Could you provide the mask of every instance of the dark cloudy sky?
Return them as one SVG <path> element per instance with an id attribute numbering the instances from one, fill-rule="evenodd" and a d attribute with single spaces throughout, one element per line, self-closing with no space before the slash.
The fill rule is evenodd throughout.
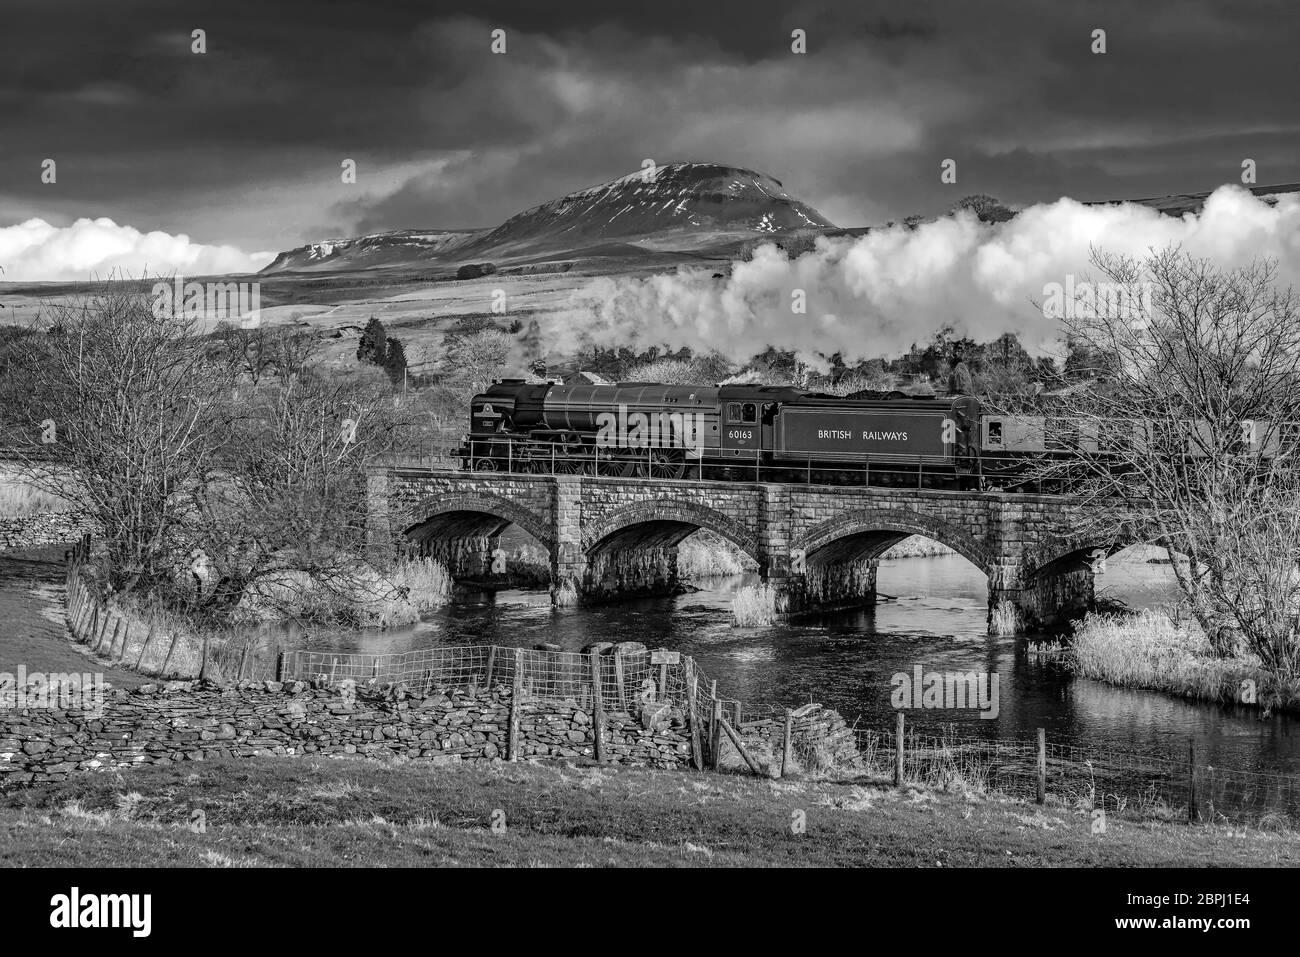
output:
<path id="1" fill-rule="evenodd" d="M 0 17 L 0 229 L 36 217 L 60 227 L 87 216 L 251 250 L 278 250 L 309 240 L 392 228 L 488 226 L 523 208 L 639 168 L 642 159 L 716 161 L 765 171 L 839 225 L 859 225 L 943 210 L 960 195 L 984 191 L 1018 204 L 1070 195 L 1085 200 L 1207 189 L 1239 178 L 1243 158 L 1257 160 L 1260 184 L 1300 180 L 1299 19 L 1294 2 L 967 0 L 941 3 L 727 0 L 525 3 L 297 0 L 5 0 Z M 958 160 L 958 185 L 940 184 L 940 162 Z M 339 182 L 344 157 L 358 161 L 358 184 Z M 189 52 L 194 28 L 207 30 L 208 54 Z M 790 53 L 790 33 L 807 30 L 808 54 Z M 1092 29 L 1106 29 L 1108 53 L 1090 53 Z M 507 30 L 507 54 L 490 53 L 490 32 Z M 57 160 L 57 184 L 39 181 L 44 158 Z"/>

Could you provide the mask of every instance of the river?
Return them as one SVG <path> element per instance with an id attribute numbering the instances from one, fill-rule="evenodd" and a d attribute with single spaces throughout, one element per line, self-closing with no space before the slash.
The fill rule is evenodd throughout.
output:
<path id="1" fill-rule="evenodd" d="M 692 655 L 725 695 L 749 703 L 794 706 L 816 700 L 864 726 L 882 729 L 893 726 L 892 677 L 920 665 L 924 672 L 978 672 L 998 675 L 997 718 L 981 718 L 978 710 L 908 711 L 912 725 L 980 737 L 1027 737 L 1043 726 L 1052 742 L 1101 750 L 1124 750 L 1184 760 L 1189 736 L 1195 739 L 1199 758 L 1213 765 L 1259 771 L 1300 773 L 1300 744 L 1296 719 L 1278 714 L 1262 720 L 1257 710 L 1195 703 L 1162 693 L 1123 689 L 1071 675 L 1057 665 L 1031 661 L 1024 640 L 986 636 L 986 579 L 959 555 L 884 560 L 878 576 L 879 603 L 873 608 L 801 616 L 769 627 L 737 628 L 731 624 L 731 595 L 756 575 L 712 580 L 686 595 L 556 611 L 543 591 L 478 592 L 459 589 L 455 601 L 425 621 L 403 629 L 319 636 L 328 647 L 348 651 L 397 652 L 443 644 L 493 644 L 528 647 L 546 641 L 574 651 L 594 641 L 631 640 Z M 1111 562 L 1098 583 L 1099 594 L 1120 598 L 1135 607 L 1158 605 L 1173 598 L 1169 568 L 1139 559 Z"/>

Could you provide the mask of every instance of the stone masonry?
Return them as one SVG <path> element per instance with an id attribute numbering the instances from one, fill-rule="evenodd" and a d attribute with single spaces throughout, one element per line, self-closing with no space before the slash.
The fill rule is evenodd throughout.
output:
<path id="1" fill-rule="evenodd" d="M 864 487 L 829 487 L 705 481 L 667 482 L 577 475 L 539 476 L 396 469 L 378 473 L 371 479 L 369 508 L 371 543 L 388 550 L 441 557 L 456 577 L 475 577 L 488 564 L 499 532 L 514 523 L 534 538 L 551 554 L 552 596 L 576 595 L 585 600 L 611 599 L 626 594 L 667 592 L 676 587 L 675 547 L 698 528 L 708 528 L 728 539 L 757 562 L 763 578 L 776 586 L 786 609 L 874 601 L 876 562 L 890 546 L 915 533 L 949 546 L 989 576 L 989 612 L 1009 604 L 1021 629 L 1057 625 L 1082 612 L 1094 598 L 1089 554 L 1101 545 L 1059 533 L 1075 507 L 1062 496 Z"/>
<path id="2" fill-rule="evenodd" d="M 352 693 L 298 681 L 251 683 L 222 687 L 189 682 L 142 686 L 134 691 L 108 690 L 101 713 L 74 709 L 0 709 L 0 786 L 64 780 L 73 772 L 221 758 L 318 754 L 423 759 L 438 763 L 505 760 L 507 752 L 511 689 L 507 687 L 435 689 L 423 697 L 358 688 Z M 575 700 L 521 700 L 518 733 L 520 758 L 573 760 L 590 759 L 595 755 L 592 716 Z M 691 736 L 679 727 L 646 728 L 629 713 L 607 714 L 604 735 L 606 762 L 675 769 L 690 762 Z"/>

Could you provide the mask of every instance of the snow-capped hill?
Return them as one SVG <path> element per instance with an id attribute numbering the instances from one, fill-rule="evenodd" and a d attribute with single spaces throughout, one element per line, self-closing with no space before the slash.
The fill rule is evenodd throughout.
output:
<path id="1" fill-rule="evenodd" d="M 281 253 L 262 272 L 308 269 L 361 268 L 408 263 L 430 258 L 463 245 L 480 232 L 473 230 L 416 230 L 412 229 L 373 234 L 361 237 L 332 239 L 309 244 Z"/>
<path id="2" fill-rule="evenodd" d="M 832 223 L 815 210 L 790 196 L 776 179 L 754 171 L 713 164 L 681 163 L 635 172 L 602 184 L 581 189 L 513 216 L 497 228 L 475 239 L 470 245 L 476 249 L 492 247 L 507 249 L 524 245 L 583 245 L 614 239 L 634 243 L 644 241 L 655 246 L 664 233 L 689 245 L 691 233 L 710 240 L 722 235 L 834 228 Z"/>
<path id="3" fill-rule="evenodd" d="M 754 171 L 716 164 L 680 163 L 635 172 L 601 184 L 581 189 L 518 214 L 491 230 L 430 231 L 404 230 L 350 239 L 325 240 L 280 254 L 264 271 L 334 271 L 399 266 L 422 266 L 452 269 L 473 262 L 506 263 L 560 257 L 621 257 L 680 251 L 691 254 L 701 248 L 805 230 L 820 231 L 835 228 L 820 212 L 790 196 L 776 179 Z"/>

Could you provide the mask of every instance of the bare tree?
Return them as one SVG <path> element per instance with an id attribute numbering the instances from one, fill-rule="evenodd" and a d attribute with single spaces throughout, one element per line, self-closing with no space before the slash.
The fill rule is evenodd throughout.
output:
<path id="1" fill-rule="evenodd" d="M 69 500 L 99 524 L 106 549 L 108 582 L 120 592 L 166 580 L 178 529 L 187 510 L 180 492 L 197 479 L 227 444 L 231 435 L 230 376 L 204 356 L 203 340 L 192 322 L 155 316 L 149 297 L 135 284 L 105 283 L 88 296 L 47 306 L 51 322 L 13 341 L 3 397 L 5 442 L 27 481 Z"/>
<path id="2" fill-rule="evenodd" d="M 195 487 L 192 538 L 202 545 L 219 579 L 203 603 L 209 612 L 220 617 L 232 611 L 250 586 L 270 585 L 260 591 L 271 605 L 280 596 L 286 611 L 296 606 L 305 583 L 315 590 L 355 596 L 359 590 L 383 588 L 364 560 L 367 477 L 371 468 L 401 442 L 406 425 L 404 412 L 385 391 L 357 382 L 332 382 L 310 375 L 254 392 L 237 430 L 237 442 Z"/>
<path id="3" fill-rule="evenodd" d="M 1300 422 L 1300 319 L 1293 291 L 1276 286 L 1276 265 L 1267 261 L 1229 270 L 1169 248 L 1139 260 L 1094 252 L 1092 262 L 1102 280 L 1079 287 L 1081 299 L 1067 304 L 1062 317 L 1068 336 L 1095 351 L 1102 372 L 1092 386 L 1062 390 L 1040 407 L 1046 444 L 1064 454 L 1038 463 L 1038 479 L 1079 496 L 1088 527 L 1069 530 L 1081 540 L 1154 543 L 1168 550 L 1180 589 L 1217 652 L 1228 654 L 1240 638 L 1274 666 L 1295 669 L 1295 615 L 1280 612 L 1294 603 L 1294 584 L 1265 601 L 1258 583 L 1293 582 L 1298 554 L 1287 524 L 1276 521 L 1280 512 L 1300 509 L 1296 424 Z"/>
<path id="4" fill-rule="evenodd" d="M 250 382 L 255 388 L 271 373 L 283 383 L 302 373 L 319 344 L 318 337 L 309 331 L 269 328 L 260 324 L 250 326 L 223 326 L 214 337 L 220 345 L 222 359 L 235 376 Z"/>

